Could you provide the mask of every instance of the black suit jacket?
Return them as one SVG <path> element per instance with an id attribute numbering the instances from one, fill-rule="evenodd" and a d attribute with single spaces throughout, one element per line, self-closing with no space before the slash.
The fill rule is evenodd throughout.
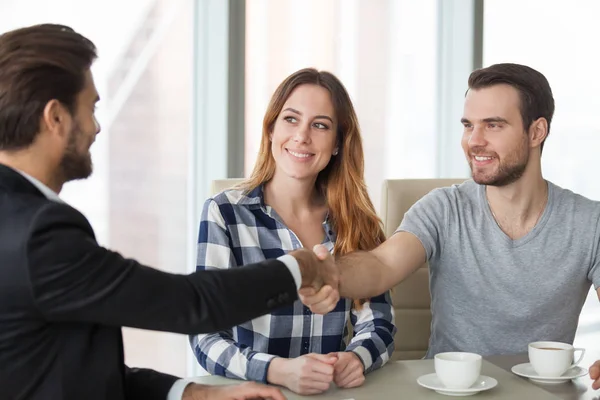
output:
<path id="1" fill-rule="evenodd" d="M 267 313 L 280 306 L 291 303 L 297 298 L 294 279 L 282 262 L 271 260 L 248 267 L 181 275 L 168 274 L 123 257 L 98 245 L 91 227 L 83 215 L 68 205 L 50 201 L 19 173 L 0 164 L 0 399 L 108 399 L 113 400 L 126 399 L 163 400 L 177 378 L 149 370 L 129 369 L 124 365 L 121 330 L 122 326 L 190 334 L 207 333 L 225 329 Z"/>

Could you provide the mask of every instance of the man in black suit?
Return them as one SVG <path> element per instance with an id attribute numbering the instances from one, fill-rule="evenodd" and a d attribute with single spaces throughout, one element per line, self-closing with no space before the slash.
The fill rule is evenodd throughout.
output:
<path id="1" fill-rule="evenodd" d="M 122 326 L 190 334 L 218 331 L 254 318 L 294 301 L 299 287 L 320 288 L 329 301 L 336 298 L 338 275 L 335 268 L 311 267 L 315 256 L 311 250 L 302 250 L 246 268 L 175 275 L 158 271 L 99 246 L 89 223 L 81 213 L 61 201 L 58 194 L 66 181 L 87 178 L 92 172 L 90 148 L 100 128 L 94 116 L 95 103 L 99 100 L 90 69 L 97 51 L 91 42 L 68 27 L 53 25 L 39 25 L 6 33 L 0 36 L 0 397 L 14 399 L 238 399 L 261 397 L 284 398 L 277 389 L 252 383 L 224 388 L 197 385 L 154 371 L 128 368 L 124 365 L 121 331 Z"/>

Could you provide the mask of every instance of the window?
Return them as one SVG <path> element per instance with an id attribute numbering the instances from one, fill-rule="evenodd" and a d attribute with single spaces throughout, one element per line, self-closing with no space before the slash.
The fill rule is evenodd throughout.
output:
<path id="1" fill-rule="evenodd" d="M 544 176 L 558 185 L 595 200 L 600 200 L 600 187 L 597 183 L 596 153 L 600 147 L 600 123 L 597 117 L 600 106 L 600 82 L 596 77 L 600 68 L 600 54 L 594 50 L 597 46 L 596 40 L 600 35 L 600 27 L 597 23 L 597 17 L 600 13 L 600 3 L 593 0 L 580 0 L 576 5 L 565 7 L 564 3 L 539 0 L 486 0 L 484 8 L 484 66 L 500 62 L 513 62 L 528 65 L 542 72 L 549 81 L 555 98 L 556 110 L 542 158 Z M 592 287 L 582 313 L 575 343 L 584 347 L 595 347 L 597 333 L 600 322 L 600 304 Z M 560 20 L 560 30 L 555 24 Z"/>
<path id="2" fill-rule="evenodd" d="M 193 61 L 193 2 L 168 0 L 110 0 L 87 2 L 72 0 L 56 0 L 50 3 L 42 0 L 21 0 L 0 2 L 0 24 L 4 31 L 33 24 L 50 22 L 68 25 L 92 40 L 98 47 L 99 59 L 92 68 L 101 98 L 97 115 L 103 129 L 92 149 L 95 171 L 90 179 L 67 184 L 61 194 L 66 201 L 81 211 L 90 219 L 100 243 L 148 265 L 179 273 L 186 273 L 190 268 L 188 254 L 196 239 L 188 234 L 188 201 L 190 161 Z M 126 361 L 129 365 L 148 367 L 181 376 L 186 375 L 186 357 L 192 357 L 186 336 L 129 329 L 124 329 Z"/>
<path id="3" fill-rule="evenodd" d="M 354 103 L 361 124 L 364 144 L 366 181 L 375 207 L 379 209 L 382 181 L 388 178 L 428 178 L 436 176 L 436 151 L 437 141 L 435 123 L 437 72 L 437 1 L 385 0 L 254 0 L 246 2 L 246 114 L 245 172 L 249 174 L 255 162 L 261 136 L 262 121 L 270 96 L 285 77 L 302 68 L 313 67 L 334 73 L 344 83 Z"/>

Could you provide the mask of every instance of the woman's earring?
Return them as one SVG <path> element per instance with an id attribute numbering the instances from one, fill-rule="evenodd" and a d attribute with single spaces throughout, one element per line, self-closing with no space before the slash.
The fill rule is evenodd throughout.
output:
<path id="1" fill-rule="evenodd" d="M 332 156 L 337 156 L 338 154 L 338 148 L 335 148 L 332 154 L 334 155 Z"/>

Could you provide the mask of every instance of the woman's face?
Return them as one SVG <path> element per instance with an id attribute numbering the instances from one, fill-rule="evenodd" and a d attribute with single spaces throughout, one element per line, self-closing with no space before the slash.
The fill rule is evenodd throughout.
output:
<path id="1" fill-rule="evenodd" d="M 329 91 L 321 86 L 312 84 L 303 84 L 294 89 L 286 101 L 275 123 L 270 137 L 272 144 L 271 148 L 276 165 L 276 175 L 280 174 L 297 179 L 314 179 L 328 164 L 332 156 L 337 154 L 336 141 L 337 123 L 334 109 Z"/>

